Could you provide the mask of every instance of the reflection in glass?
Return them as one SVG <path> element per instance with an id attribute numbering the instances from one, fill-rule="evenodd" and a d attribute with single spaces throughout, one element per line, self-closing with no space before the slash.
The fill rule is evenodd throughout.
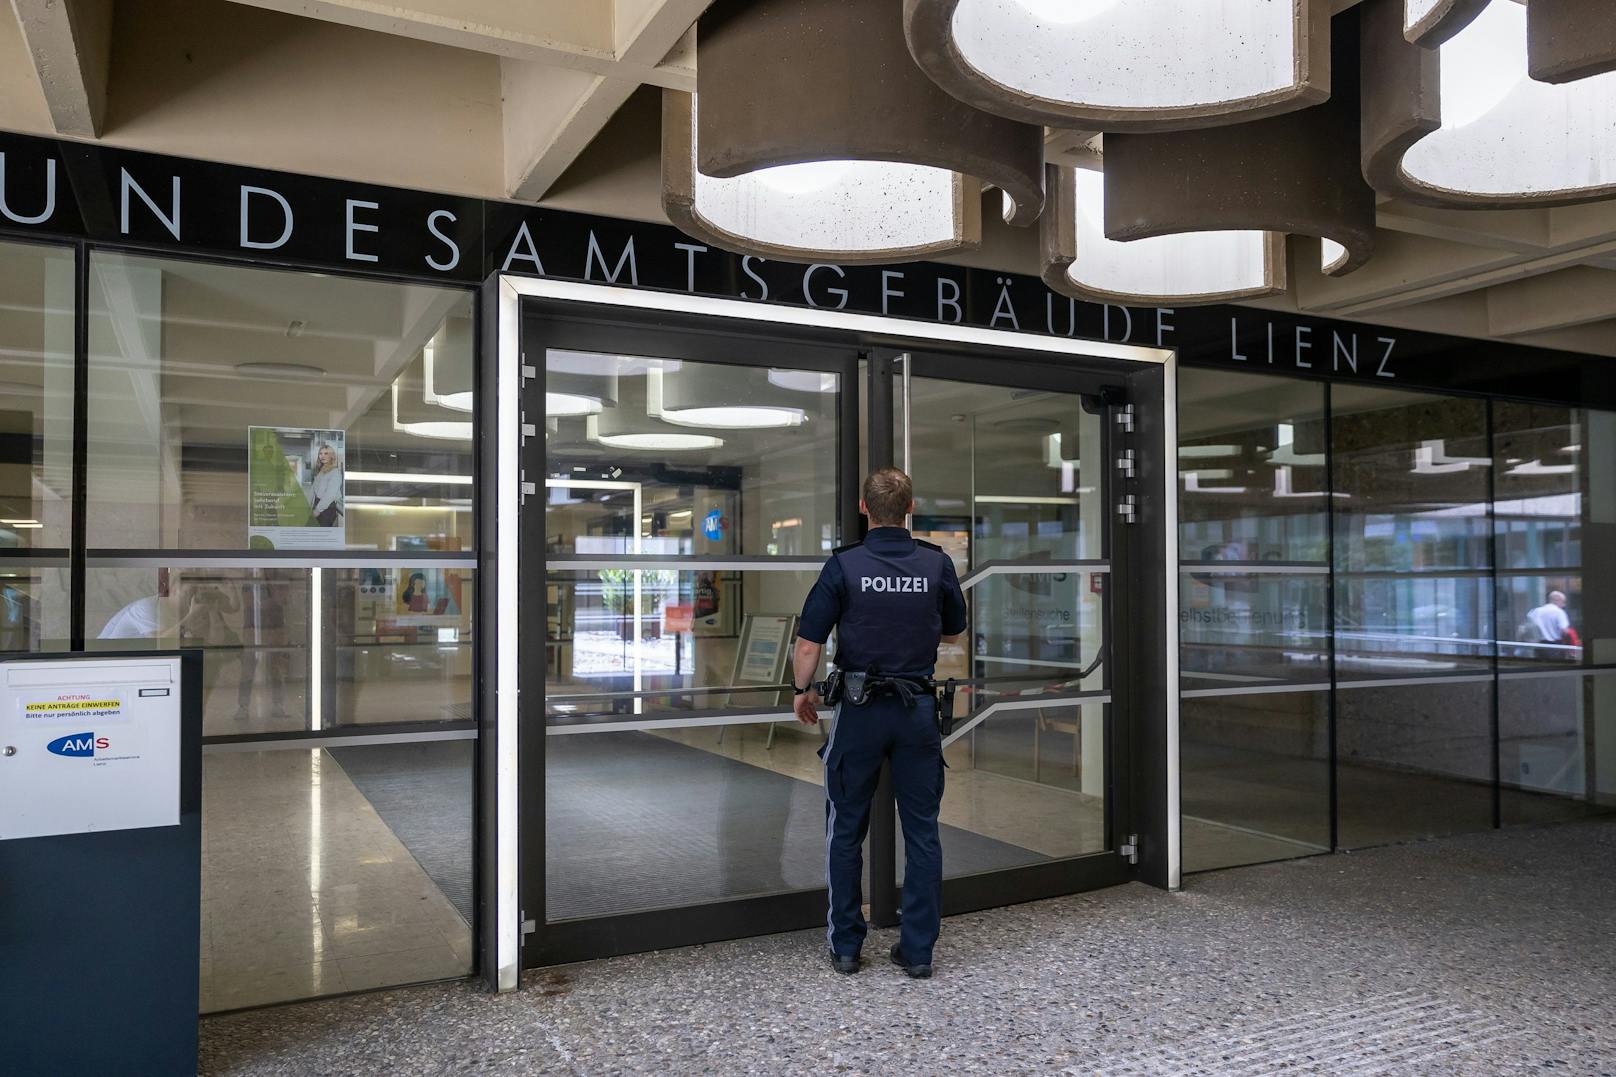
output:
<path id="1" fill-rule="evenodd" d="M 551 723 L 584 721 L 603 716 L 658 712 L 751 711 L 789 713 L 791 703 L 789 655 L 802 602 L 818 575 L 817 570 L 735 572 L 694 568 L 688 571 L 606 568 L 551 573 L 548 579 L 549 647 L 545 707 Z"/>
<path id="2" fill-rule="evenodd" d="M 1099 488 L 1102 426 L 1099 416 L 1088 413 L 1077 395 L 915 377 L 910 383 L 910 466 L 917 496 L 913 524 L 916 535 L 938 543 L 954 555 L 961 577 L 971 568 L 1009 559 L 1096 559 L 1104 556 L 1103 491 Z"/>
<path id="3" fill-rule="evenodd" d="M 1330 646 L 1328 625 L 1329 580 L 1327 575 L 1287 575 L 1187 569 L 1180 572 L 1180 666 L 1186 689 L 1206 688 L 1221 680 L 1244 683 L 1263 681 L 1315 682 L 1329 679 Z"/>
<path id="4" fill-rule="evenodd" d="M 22 559 L 0 561 L 0 651 L 19 652 L 62 651 L 68 649 L 70 632 L 69 571 L 66 565 L 38 565 Z"/>
<path id="5" fill-rule="evenodd" d="M 74 255 L 72 250 L 0 241 L 0 363 L 0 548 L 66 548 L 70 543 L 74 370 Z"/>
<path id="6" fill-rule="evenodd" d="M 1495 533 L 1500 567 L 1497 594 L 1497 627 L 1500 661 L 1506 666 L 1601 664 L 1616 661 L 1616 626 L 1607 597 L 1616 585 L 1616 492 L 1610 454 L 1616 450 L 1616 413 L 1499 401 L 1494 404 L 1496 490 Z"/>
<path id="7" fill-rule="evenodd" d="M 551 349 L 546 354 L 546 549 L 552 554 L 594 555 L 635 553 L 671 555 L 822 556 L 837 544 L 837 376 L 831 373 L 776 371 L 667 358 L 635 357 Z"/>
<path id="8" fill-rule="evenodd" d="M 1483 401 L 1337 384 L 1332 390 L 1332 473 L 1337 500 L 1335 510 L 1336 633 L 1339 675 L 1344 679 L 1381 676 L 1405 676 L 1491 669 L 1493 608 L 1490 580 L 1492 541 L 1489 497 L 1492 462 L 1487 440 L 1487 405 Z"/>
<path id="9" fill-rule="evenodd" d="M 1185 561 L 1328 562 L 1328 478 L 1324 408 L 1326 386 L 1317 383 L 1189 368 L 1179 372 L 1180 558 Z"/>
<path id="10" fill-rule="evenodd" d="M 425 535 L 448 549 L 471 549 L 471 295 L 465 291 L 99 252 L 90 256 L 88 526 L 90 546 L 111 549 L 408 548 Z"/>
<path id="11" fill-rule="evenodd" d="M 85 620 L 92 650 L 197 647 L 203 651 L 204 736 L 313 731 L 357 725 L 470 721 L 474 676 L 472 666 L 472 569 L 386 565 L 348 569 L 151 567 L 89 569 Z M 311 662 L 311 636 L 319 625 L 320 663 Z M 310 601 L 318 588 L 318 623 Z"/>
<path id="12" fill-rule="evenodd" d="M 1184 870 L 1200 871 L 1326 852 L 1330 844 L 1329 691 L 1238 694 L 1185 699 L 1180 704 Z"/>

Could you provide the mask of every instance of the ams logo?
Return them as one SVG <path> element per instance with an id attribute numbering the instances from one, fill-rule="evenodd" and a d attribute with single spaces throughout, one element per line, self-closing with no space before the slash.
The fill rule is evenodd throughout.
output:
<path id="1" fill-rule="evenodd" d="M 66 735 L 51 741 L 46 745 L 47 751 L 61 756 L 75 758 L 92 758 L 98 750 L 103 751 L 109 748 L 109 740 L 105 737 L 98 737 L 90 732 Z"/>

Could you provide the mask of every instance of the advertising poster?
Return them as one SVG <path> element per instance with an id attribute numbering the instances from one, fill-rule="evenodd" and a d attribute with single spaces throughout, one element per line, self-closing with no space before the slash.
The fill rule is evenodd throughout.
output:
<path id="1" fill-rule="evenodd" d="M 248 427 L 249 472 L 248 545 L 250 549 L 324 549 L 345 547 L 344 462 L 345 434 L 338 429 Z"/>

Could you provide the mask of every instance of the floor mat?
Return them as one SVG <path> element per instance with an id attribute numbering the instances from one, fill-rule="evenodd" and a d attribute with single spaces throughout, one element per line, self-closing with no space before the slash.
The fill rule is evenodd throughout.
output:
<path id="1" fill-rule="evenodd" d="M 327 748 L 328 752 L 455 908 L 470 923 L 474 914 L 473 888 L 474 858 L 473 757 L 476 741 L 459 740 Z"/>
<path id="2" fill-rule="evenodd" d="M 546 743 L 548 774 L 545 816 L 548 836 L 547 915 L 552 920 L 668 907 L 791 890 L 819 888 L 825 883 L 824 796 L 820 786 L 649 734 L 633 732 L 552 736 Z M 946 870 L 952 875 L 1026 865 L 1046 858 L 1019 847 L 945 825 Z"/>

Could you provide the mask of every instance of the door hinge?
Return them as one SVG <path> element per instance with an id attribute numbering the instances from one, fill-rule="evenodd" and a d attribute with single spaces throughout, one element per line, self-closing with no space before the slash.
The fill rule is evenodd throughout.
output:
<path id="1" fill-rule="evenodd" d="M 1137 522 L 1137 503 L 1134 495 L 1128 494 L 1120 498 L 1117 504 L 1117 513 L 1125 523 L 1132 524 Z"/>
<path id="2" fill-rule="evenodd" d="M 536 932 L 536 921 L 532 919 L 522 919 L 520 925 L 520 932 L 523 937 Z"/>
<path id="3" fill-rule="evenodd" d="M 1115 421 L 1124 433 L 1130 433 L 1134 432 L 1134 406 L 1130 404 L 1123 404 L 1115 409 Z"/>
<path id="4" fill-rule="evenodd" d="M 1117 468 L 1124 478 L 1132 479 L 1135 475 L 1136 467 L 1135 462 L 1136 458 L 1134 449 L 1123 449 L 1117 458 L 1116 463 Z"/>
<path id="5" fill-rule="evenodd" d="M 521 376 L 524 382 L 537 378 L 537 371 L 535 366 L 529 365 L 523 365 L 521 368 Z"/>
<path id="6" fill-rule="evenodd" d="M 1138 834 L 1129 834 L 1120 846 L 1117 852 L 1131 864 L 1138 864 Z"/>

